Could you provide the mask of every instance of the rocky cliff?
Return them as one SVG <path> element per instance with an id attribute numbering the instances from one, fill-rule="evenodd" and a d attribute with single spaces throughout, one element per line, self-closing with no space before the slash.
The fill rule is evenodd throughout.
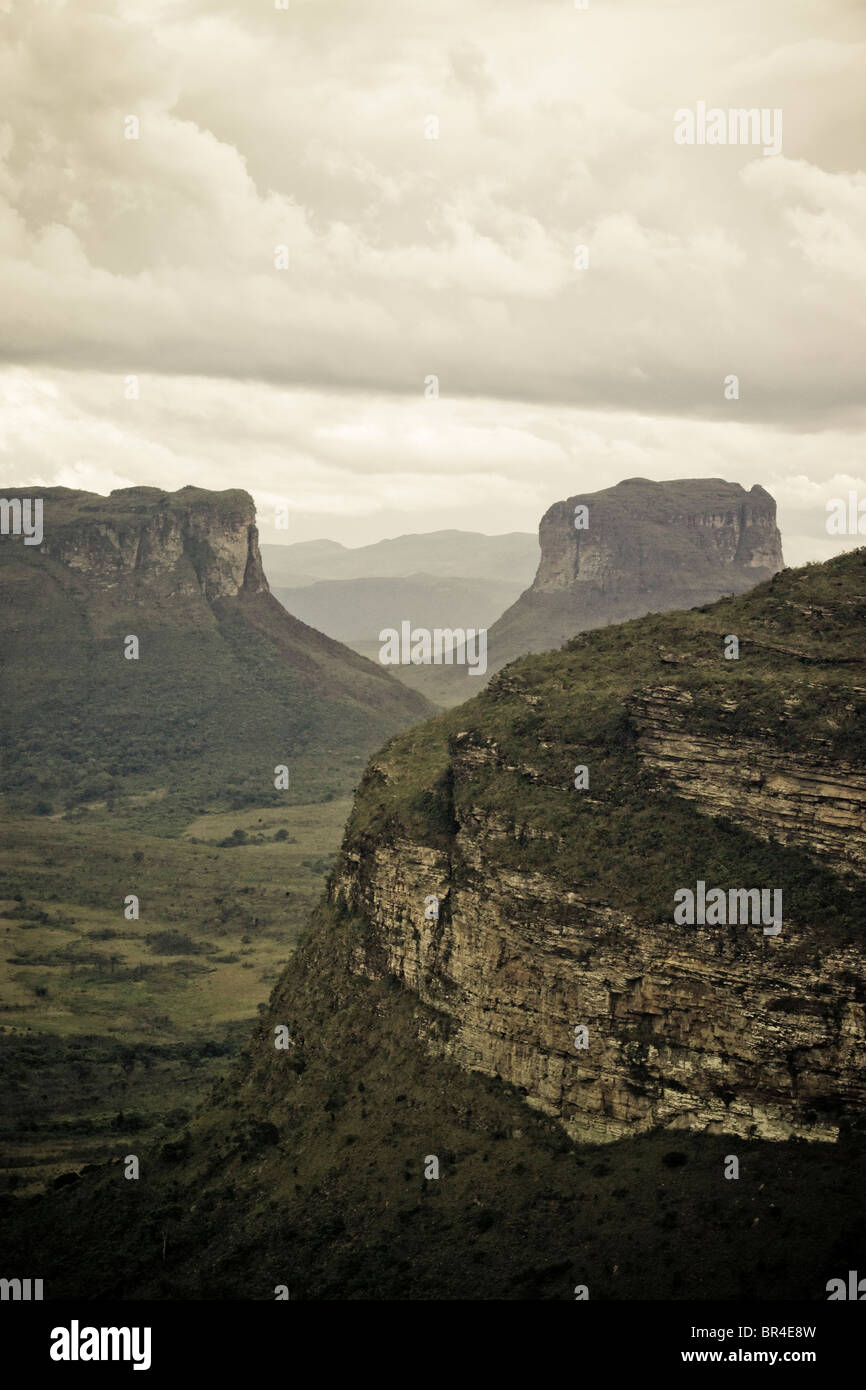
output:
<path id="1" fill-rule="evenodd" d="M 720 728 L 716 734 L 693 727 L 694 697 L 678 686 L 661 685 L 641 691 L 628 706 L 642 761 L 664 773 L 681 796 L 691 800 L 705 814 L 735 818 L 755 835 L 819 852 L 839 867 L 866 874 L 866 778 L 862 764 L 822 757 L 820 747 L 794 755 L 780 751 L 771 741 L 733 737 L 722 728 L 726 711 L 721 711 Z M 849 714 L 860 708 L 866 691 L 854 688 Z"/>
<path id="2" fill-rule="evenodd" d="M 352 787 L 360 763 L 385 737 L 428 712 L 426 700 L 397 683 L 387 671 L 295 619 L 271 595 L 262 569 L 252 498 L 240 490 L 214 493 L 188 486 L 174 493 L 140 487 L 116 490 L 107 497 L 60 488 L 43 490 L 43 537 L 38 546 L 9 535 L 0 540 L 0 732 L 6 753 L 0 787 L 11 807 L 69 806 L 123 795 L 173 798 L 178 814 L 191 815 L 198 806 L 273 796 L 275 766 L 291 766 L 290 795 L 313 800 Z M 128 637 L 138 638 L 138 652 L 128 651 Z"/>
<path id="3" fill-rule="evenodd" d="M 574 635 L 652 613 L 704 605 L 728 594 L 743 593 L 779 571 L 784 563 L 774 498 L 758 484 L 749 489 L 720 479 L 686 479 L 659 483 L 635 477 L 598 492 L 578 494 L 549 508 L 539 524 L 540 559 L 534 581 L 488 630 L 487 645 L 487 677 L 523 655 L 557 648 Z M 415 667 L 400 676 L 440 706 L 450 707 L 472 697 L 481 683 L 460 666 Z"/>
<path id="4" fill-rule="evenodd" d="M 515 663 L 469 705 L 397 735 L 370 763 L 358 793 L 336 874 L 307 939 L 288 964 L 233 1076 L 179 1135 L 141 1150 L 146 1180 L 121 1193 L 122 1149 L 60 1190 L 4 1209 L 7 1269 L 38 1267 L 50 1296 L 269 1299 L 284 1284 L 294 1299 L 573 1299 L 576 1283 L 597 1299 L 826 1299 L 827 1280 L 859 1265 L 866 1219 L 861 1172 L 864 1158 L 863 774 L 866 769 L 863 627 L 866 617 L 866 551 L 784 574 L 745 595 L 576 637 L 563 649 Z M 676 925 L 673 893 L 700 880 L 729 888 L 772 887 L 783 892 L 783 930 Z M 725 636 L 739 635 L 739 659 L 725 659 Z M 729 1154 L 739 1157 L 740 1181 L 724 1180 Z"/>
<path id="5" fill-rule="evenodd" d="M 595 493 L 578 494 L 549 508 L 539 525 L 540 563 L 532 585 L 489 631 L 490 669 L 496 669 L 519 656 L 560 646 L 574 634 L 652 613 L 713 602 L 723 595 L 743 592 L 782 569 L 783 559 L 774 498 L 757 484 L 749 490 L 720 479 L 656 482 L 636 477 Z"/>
<path id="6" fill-rule="evenodd" d="M 516 664 L 500 674 L 477 700 L 387 750 L 368 772 L 348 835 L 332 898 L 369 925 L 354 949 L 354 970 L 371 978 L 395 976 L 440 1014 L 439 1047 L 461 1066 L 509 1081 L 578 1140 L 611 1140 L 661 1126 L 751 1137 L 833 1139 L 866 1110 L 866 988 L 860 899 L 866 867 L 866 762 L 863 743 L 866 560 L 862 551 L 827 566 L 786 573 L 746 597 L 578 638 L 562 651 Z M 783 892 L 784 929 L 772 938 L 759 925 L 677 926 L 673 917 L 674 893 L 699 881 L 725 888 L 775 887 Z M 775 553 L 774 530 L 751 524 L 752 541 L 709 523 L 701 542 L 769 564 Z M 739 633 L 740 659 L 725 660 L 724 640 Z M 558 572 L 548 552 L 541 571 L 553 585 Z M 585 766 L 588 786 L 577 790 L 572 775 Z M 578 1026 L 588 1029 L 588 1047 L 574 1046 Z M 582 565 L 586 553 L 574 546 L 568 565 Z"/>
<path id="7" fill-rule="evenodd" d="M 244 592 L 257 594 L 268 590 L 262 567 L 252 498 L 240 489 L 216 493 L 188 486 L 170 494 L 152 487 L 132 487 L 113 491 L 108 498 L 61 488 L 44 491 L 44 536 L 42 556 L 67 568 L 71 577 L 80 576 L 88 587 L 113 591 L 116 597 L 144 600 L 202 597 L 209 603 Z"/>
<path id="8" fill-rule="evenodd" d="M 581 494 L 550 507 L 538 527 L 542 558 L 532 588 L 538 593 L 580 589 L 573 595 L 578 602 L 606 596 L 612 602 L 677 586 L 686 597 L 696 592 L 714 597 L 751 586 L 782 568 L 781 542 L 775 519 L 775 501 L 759 484 L 749 490 L 719 479 L 658 482 L 635 478 L 595 493 Z M 577 508 L 586 507 L 586 517 L 576 518 Z"/>

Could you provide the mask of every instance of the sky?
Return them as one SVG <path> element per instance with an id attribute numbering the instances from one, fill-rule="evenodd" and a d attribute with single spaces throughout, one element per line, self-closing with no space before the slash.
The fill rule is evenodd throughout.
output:
<path id="1" fill-rule="evenodd" d="M 263 540 L 300 541 L 325 536 L 349 545 L 448 527 L 485 532 L 532 531 L 553 501 L 631 478 L 717 477 L 766 487 L 777 500 L 787 564 L 825 558 L 859 541 L 826 533 L 827 502 L 854 490 L 866 502 L 866 338 L 865 6 L 852 0 L 588 0 L 368 0 L 140 0 L 0 0 L 0 463 L 5 487 L 244 487 L 255 497 Z M 762 144 L 678 144 L 675 113 L 699 107 L 781 111 L 781 151 L 765 154 Z"/>

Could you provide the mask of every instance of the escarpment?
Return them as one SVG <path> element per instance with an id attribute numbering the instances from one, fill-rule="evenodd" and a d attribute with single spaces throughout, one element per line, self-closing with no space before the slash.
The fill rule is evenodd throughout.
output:
<path id="1" fill-rule="evenodd" d="M 695 702 L 688 691 L 661 686 L 642 691 L 629 705 L 642 759 L 665 774 L 683 797 L 693 800 L 702 813 L 735 817 L 755 834 L 823 853 L 839 866 L 866 873 L 866 771 L 861 764 L 821 756 L 820 748 L 787 753 L 760 739 L 696 729 L 689 717 Z M 860 701 L 866 692 L 855 691 Z"/>
<path id="2" fill-rule="evenodd" d="M 862 623 L 866 612 L 866 561 L 860 553 L 780 576 L 751 593 L 702 610 L 657 616 L 578 638 L 562 650 L 509 666 L 474 702 L 394 741 L 367 771 L 330 894 L 362 922 L 351 968 L 367 977 L 395 977 L 441 1014 L 440 1047 L 460 1065 L 509 1082 L 577 1139 L 604 1141 L 663 1126 L 751 1137 L 832 1140 L 862 1120 L 866 1103 L 866 971 L 863 952 L 866 825 Z M 674 893 L 699 882 L 729 889 L 774 888 L 782 892 L 783 929 L 776 937 L 751 920 L 723 926 L 675 924 Z M 740 658 L 726 661 L 723 638 L 740 633 Z"/>
<path id="3" fill-rule="evenodd" d="M 382 668 L 292 617 L 271 595 L 261 564 L 253 499 L 244 491 L 211 492 L 189 486 L 171 494 L 151 487 L 114 490 L 108 497 L 61 488 L 42 490 L 43 533 L 37 546 L 4 536 L 0 550 L 0 734 L 6 755 L 0 788 L 13 808 L 101 801 L 123 794 L 170 794 L 188 817 L 208 802 L 243 804 L 273 795 L 275 767 L 293 768 L 292 793 L 312 800 L 352 788 L 359 765 L 388 735 L 430 712 L 425 698 L 399 684 Z"/>
<path id="4" fill-rule="evenodd" d="M 777 572 L 782 566 L 781 542 L 775 519 L 775 502 L 759 484 L 749 490 L 722 480 L 679 480 L 661 483 L 635 477 L 596 493 L 578 495 L 553 505 L 542 518 L 539 529 L 541 557 L 533 588 L 538 593 L 572 589 L 578 602 L 606 597 L 613 604 L 633 602 L 638 594 L 677 589 L 682 595 L 735 592 Z"/>
<path id="5" fill-rule="evenodd" d="M 635 477 L 598 492 L 579 494 L 550 506 L 539 525 L 540 563 L 532 585 L 489 631 L 490 667 L 494 670 L 524 654 L 557 647 L 576 634 L 647 614 L 706 604 L 726 595 L 744 592 L 782 569 L 783 560 L 774 499 L 758 484 L 749 489 L 718 479 L 657 482 Z"/>
<path id="6" fill-rule="evenodd" d="M 776 500 L 758 484 L 748 489 L 721 479 L 684 479 L 660 482 L 635 477 L 598 492 L 577 494 L 548 508 L 539 525 L 540 559 L 534 581 L 490 628 L 487 638 L 487 672 L 491 674 L 526 654 L 556 649 L 575 635 L 646 615 L 710 604 L 724 596 L 744 593 L 777 573 L 783 566 L 781 538 L 776 522 Z M 437 702 L 448 707 L 477 693 L 464 667 L 456 666 L 427 671 L 421 687 Z"/>
<path id="7" fill-rule="evenodd" d="M 396 735 L 366 767 L 328 896 L 282 974 L 237 1066 L 198 1116 L 147 1154 L 139 1204 L 118 1193 L 120 1156 L 40 1199 L 10 1202 L 3 1214 L 12 1268 L 39 1265 L 52 1296 L 270 1298 L 279 1283 L 301 1298 L 571 1298 L 578 1279 L 595 1298 L 825 1299 L 828 1280 L 857 1265 L 863 1226 L 864 1003 L 862 858 L 833 839 L 840 788 L 863 775 L 866 753 L 863 713 L 866 552 L 791 572 L 708 609 L 653 617 L 577 637 L 565 648 L 513 664 L 470 704 Z M 768 937 L 755 922 L 719 927 L 674 921 L 674 893 L 701 883 L 731 889 L 774 888 L 783 894 L 782 932 Z M 740 1156 L 742 1182 L 723 1182 L 729 1154 Z M 751 810 L 741 815 L 736 747 Z M 728 634 L 739 635 L 739 660 L 724 658 Z"/>
<path id="8" fill-rule="evenodd" d="M 79 578 L 92 590 L 111 590 L 116 598 L 158 601 L 198 595 L 208 603 L 245 593 L 265 593 L 269 590 L 262 568 L 252 497 L 239 489 L 216 493 L 188 486 L 172 494 L 149 486 L 115 490 L 108 498 L 56 488 L 45 493 L 45 533 L 42 549 L 45 559 L 66 567 L 72 579 Z"/>

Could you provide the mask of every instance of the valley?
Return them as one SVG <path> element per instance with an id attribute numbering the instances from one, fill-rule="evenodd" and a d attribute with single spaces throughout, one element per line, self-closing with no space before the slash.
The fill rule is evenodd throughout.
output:
<path id="1" fill-rule="evenodd" d="M 866 1199 L 856 1177 L 865 1156 L 862 855 L 839 856 L 834 781 L 840 762 L 861 777 L 866 554 L 857 552 L 776 576 L 743 596 L 575 636 L 563 649 L 515 662 L 470 703 L 392 736 L 366 765 L 327 886 L 261 1008 L 241 1049 L 226 1065 L 205 1099 L 127 1142 L 142 1161 L 139 1180 L 124 1180 L 120 1145 L 58 1187 L 4 1199 L 7 1261 L 37 1258 L 50 1297 L 272 1299 L 277 1286 L 302 1299 L 573 1299 L 578 1284 L 594 1299 L 825 1299 L 828 1281 L 856 1265 L 866 1226 Z M 678 885 L 772 885 L 785 895 L 784 931 L 768 937 L 751 925 L 691 926 L 671 920 Z M 276 853 L 274 822 L 237 824 L 227 812 L 218 826 L 194 822 L 187 839 L 267 841 L 221 851 L 232 856 Z M 251 900 L 229 924 L 225 949 L 241 955 L 251 916 L 263 919 L 267 956 L 274 888 L 250 881 Z M 751 814 L 739 824 L 726 751 L 756 748 L 778 775 L 762 779 L 740 759 Z M 810 807 L 784 794 L 782 772 L 810 766 Z M 663 679 L 668 697 L 646 729 L 646 697 Z M 723 637 L 739 634 L 740 660 L 724 660 Z M 160 931 L 191 931 L 164 906 Z M 590 769 L 588 788 L 572 785 L 578 760 Z M 813 612 L 823 613 L 818 648 L 811 649 Z M 843 810 L 856 829 L 863 812 L 849 801 Z"/>
<path id="2" fill-rule="evenodd" d="M 32 1193 L 134 1143 L 148 1143 L 189 1116 L 231 1064 L 308 923 L 340 841 L 348 800 L 275 810 L 251 810 L 201 816 L 174 839 L 113 828 L 94 807 L 83 821 L 44 818 L 4 820 L 0 829 L 0 1064 L 5 1080 L 0 1107 L 0 1192 Z M 140 898 L 140 919 L 126 921 L 122 903 L 128 888 Z"/>

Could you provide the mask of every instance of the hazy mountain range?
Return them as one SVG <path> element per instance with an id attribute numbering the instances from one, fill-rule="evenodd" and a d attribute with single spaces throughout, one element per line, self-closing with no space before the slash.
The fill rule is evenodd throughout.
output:
<path id="1" fill-rule="evenodd" d="M 778 571 L 784 565 L 774 499 L 758 484 L 749 490 L 721 479 L 682 479 L 663 483 L 634 477 L 597 492 L 579 494 L 550 506 L 540 521 L 537 557 L 530 579 L 490 618 L 503 592 L 482 594 L 466 580 L 455 590 L 428 588 L 420 576 L 405 577 L 397 590 L 381 582 L 354 595 L 338 586 L 278 592 L 282 602 L 333 634 L 350 640 L 350 630 L 369 634 L 365 638 L 353 637 L 350 644 L 375 660 L 379 654 L 378 631 L 408 618 L 418 628 L 487 628 L 487 678 L 507 663 L 525 654 L 558 648 L 573 635 L 645 614 L 702 605 L 726 594 L 743 592 Z M 485 681 L 458 662 L 453 665 L 393 665 L 388 669 L 441 707 L 457 704 L 477 693 Z"/>
<path id="2" fill-rule="evenodd" d="M 328 540 L 262 548 L 263 560 L 276 598 L 295 616 L 376 661 L 380 653 L 379 633 L 387 628 L 398 628 L 405 621 L 426 629 L 457 627 L 489 628 L 531 581 L 538 564 L 538 542 L 533 534 L 487 536 L 474 532 L 442 531 L 422 535 L 404 536 L 351 550 Z M 406 677 L 402 668 L 394 668 L 393 675 Z M 413 672 L 406 683 L 413 684 Z"/>
<path id="3" fill-rule="evenodd" d="M 402 536 L 355 548 L 349 548 L 329 540 L 262 546 L 262 557 L 272 587 L 300 587 L 321 580 L 344 580 L 387 577 L 398 578 L 421 573 L 438 578 L 468 579 L 509 584 L 530 582 L 538 563 L 538 540 L 534 531 L 489 536 L 477 532 L 449 530 Z"/>

